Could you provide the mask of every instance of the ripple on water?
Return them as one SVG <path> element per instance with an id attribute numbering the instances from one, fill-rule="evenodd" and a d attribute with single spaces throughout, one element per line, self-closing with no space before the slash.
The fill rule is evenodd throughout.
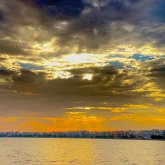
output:
<path id="1" fill-rule="evenodd" d="M 164 141 L 146 141 L 126 140 L 94 139 L 33 139 L 23 138 L 19 139 L 9 138 L 0 138 L 0 159 L 2 165 L 20 165 L 24 164 L 35 165 L 55 165 L 53 164 L 62 165 L 68 164 L 79 165 L 110 165 L 156 165 L 165 165 L 165 145 Z"/>

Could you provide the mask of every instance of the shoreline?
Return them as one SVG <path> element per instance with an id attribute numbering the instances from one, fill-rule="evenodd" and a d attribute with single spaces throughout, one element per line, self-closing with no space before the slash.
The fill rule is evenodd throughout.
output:
<path id="1" fill-rule="evenodd" d="M 13 139 L 11 138 L 16 139 L 20 139 L 18 138 L 24 139 L 22 138 L 27 139 L 93 139 L 96 140 L 94 139 L 107 140 L 129 140 L 136 141 L 134 140 L 139 141 L 165 141 L 165 139 L 131 139 L 117 138 L 95 138 L 81 137 L 78 138 L 74 137 L 0 137 L 0 139 L 4 138 L 9 139 L 9 138 Z"/>

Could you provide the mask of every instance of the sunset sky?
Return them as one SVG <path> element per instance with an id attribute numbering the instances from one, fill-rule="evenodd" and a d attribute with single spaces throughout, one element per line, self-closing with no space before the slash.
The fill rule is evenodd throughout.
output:
<path id="1" fill-rule="evenodd" d="M 156 129 L 154 128 L 165 129 L 165 0 L 0 0 L 0 131 L 69 131 L 82 130 L 97 131 Z"/>

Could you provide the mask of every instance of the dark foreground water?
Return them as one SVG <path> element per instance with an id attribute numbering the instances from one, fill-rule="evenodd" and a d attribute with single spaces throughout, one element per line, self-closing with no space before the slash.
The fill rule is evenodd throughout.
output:
<path id="1" fill-rule="evenodd" d="M 121 140 L 99 139 L 65 139 L 35 138 L 0 138 L 0 164 L 3 165 L 27 165 L 25 164 L 34 165 L 89 165 L 149 165 L 165 165 L 165 141 L 155 141 Z"/>

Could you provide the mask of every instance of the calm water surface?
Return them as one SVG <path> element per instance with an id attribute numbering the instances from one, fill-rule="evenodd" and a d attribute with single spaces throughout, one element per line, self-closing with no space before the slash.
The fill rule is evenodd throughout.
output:
<path id="1" fill-rule="evenodd" d="M 0 138 L 0 165 L 27 165 L 25 164 L 33 165 L 86 165 L 165 165 L 165 141 L 155 141 L 121 140 L 99 139 L 65 139 L 27 138 Z"/>

